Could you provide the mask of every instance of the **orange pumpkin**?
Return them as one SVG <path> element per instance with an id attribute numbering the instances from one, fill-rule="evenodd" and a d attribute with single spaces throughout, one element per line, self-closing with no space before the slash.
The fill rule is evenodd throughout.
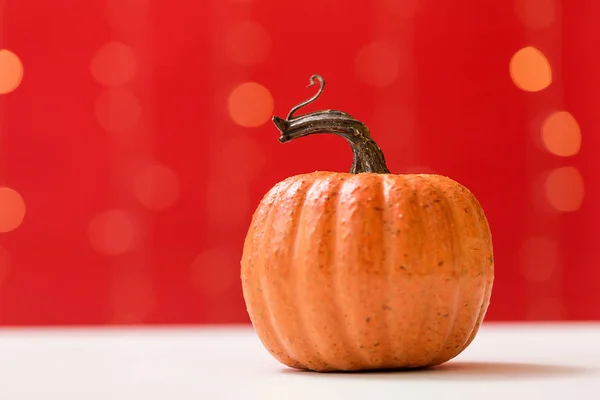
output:
<path id="1" fill-rule="evenodd" d="M 244 245 L 241 272 L 244 298 L 251 321 L 262 343 L 275 358 L 289 367 L 319 371 L 394 369 L 434 366 L 454 358 L 470 344 L 478 331 L 489 305 L 494 275 L 493 253 L 490 229 L 480 204 L 468 189 L 447 177 L 429 174 L 394 175 L 388 172 L 382 152 L 372 139 L 366 126 L 346 113 L 328 110 L 293 117 L 293 113 L 319 96 L 325 86 L 322 78 L 314 74 L 310 83 L 321 82 L 320 91 L 309 100 L 292 109 L 287 119 L 272 118 L 281 132 L 280 142 L 285 142 L 314 133 L 333 133 L 347 138 L 355 152 L 351 173 L 317 172 L 290 177 L 275 185 L 263 198 L 253 216 Z"/>

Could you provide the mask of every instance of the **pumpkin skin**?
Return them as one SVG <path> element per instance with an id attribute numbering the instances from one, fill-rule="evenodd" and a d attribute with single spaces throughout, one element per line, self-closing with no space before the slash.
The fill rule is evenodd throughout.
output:
<path id="1" fill-rule="evenodd" d="M 323 372 L 413 368 L 439 365 L 457 356 L 469 345 L 476 335 L 489 306 L 494 276 L 493 250 L 490 228 L 480 204 L 468 189 L 447 177 L 427 174 L 401 175 L 377 173 L 356 173 L 317 172 L 290 177 L 275 185 L 263 198 L 254 214 L 245 240 L 241 265 L 242 287 L 248 313 L 261 342 L 276 359 L 289 367 Z"/>

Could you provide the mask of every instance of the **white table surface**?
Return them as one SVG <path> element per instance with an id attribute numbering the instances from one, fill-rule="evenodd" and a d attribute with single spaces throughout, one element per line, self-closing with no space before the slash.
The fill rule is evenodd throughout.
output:
<path id="1" fill-rule="evenodd" d="M 471 346 L 455 359 L 436 369 L 410 372 L 344 373 L 325 374 L 296 371 L 279 364 L 264 349 L 251 329 L 247 327 L 205 327 L 114 329 L 0 329 L 0 398 L 4 400 L 35 399 L 85 400 L 106 399 L 148 400 L 155 399 L 179 400 L 248 399 L 274 400 L 393 399 L 503 399 L 507 400 L 530 399 L 600 399 L 600 324 L 523 325 L 488 324 L 484 326 Z"/>

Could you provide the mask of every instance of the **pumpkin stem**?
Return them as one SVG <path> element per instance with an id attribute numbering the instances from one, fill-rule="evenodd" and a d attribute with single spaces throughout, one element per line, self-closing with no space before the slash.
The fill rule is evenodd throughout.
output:
<path id="1" fill-rule="evenodd" d="M 356 174 L 361 173 L 389 173 L 383 153 L 377 144 L 372 140 L 368 127 L 345 112 L 334 110 L 326 110 L 309 113 L 294 117 L 294 112 L 316 100 L 323 91 L 325 82 L 321 76 L 313 75 L 310 79 L 309 87 L 319 80 L 320 87 L 317 93 L 311 98 L 295 106 L 288 115 L 287 120 L 273 115 L 273 122 L 281 133 L 279 140 L 282 143 L 313 134 L 330 133 L 343 137 L 348 141 L 352 149 L 354 157 L 350 173 Z"/>

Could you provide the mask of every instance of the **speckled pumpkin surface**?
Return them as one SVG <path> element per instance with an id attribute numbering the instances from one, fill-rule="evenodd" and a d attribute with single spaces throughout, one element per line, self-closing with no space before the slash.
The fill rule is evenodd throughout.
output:
<path id="1" fill-rule="evenodd" d="M 245 241 L 241 266 L 242 287 L 249 315 L 260 340 L 274 357 L 289 367 L 319 371 L 364 370 L 433 366 L 448 361 L 463 351 L 475 337 L 489 305 L 494 273 L 491 232 L 481 206 L 471 192 L 455 181 L 439 175 L 402 175 L 360 171 L 356 173 L 318 172 L 290 177 L 275 185 L 263 198 L 254 215 Z"/>

